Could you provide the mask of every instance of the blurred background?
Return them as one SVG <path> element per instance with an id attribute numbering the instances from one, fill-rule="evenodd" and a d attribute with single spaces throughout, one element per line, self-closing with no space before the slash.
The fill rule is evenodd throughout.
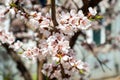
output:
<path id="1" fill-rule="evenodd" d="M 103 18 L 94 22 L 91 28 L 85 31 L 78 35 L 73 46 L 74 49 L 77 54 L 76 55 L 77 58 L 82 60 L 88 63 L 90 68 L 90 72 L 88 76 L 90 80 L 120 80 L 120 0 L 89 0 L 92 7 L 94 6 L 98 13 L 98 14 L 102 16 Z M 3 47 L 0 47 L 0 80 L 24 80 L 20 72 L 17 68 L 16 63 L 7 52 Z M 28 35 L 32 35 L 32 32 L 30 31 L 26 31 L 24 23 L 20 22 L 20 20 L 13 16 L 16 13 L 10 13 L 12 14 L 7 14 L 5 18 L 0 18 L 0 28 L 4 28 L 9 31 L 9 30 L 12 31 L 19 40 L 22 40 L 20 33 L 23 33 L 24 37 L 28 37 Z M 40 11 L 42 11 L 44 13 L 48 12 L 50 8 L 50 4 L 51 4 L 50 0 L 20 0 L 23 2 L 22 6 L 23 6 L 30 10 L 31 8 L 39 12 Z M 85 0 L 56 0 L 56 5 L 59 11 L 60 10 L 68 10 L 74 9 L 77 11 L 78 9 L 82 9 L 85 4 Z M 27 60 L 21 57 L 23 62 L 24 62 L 26 67 L 30 72 L 30 73 L 32 76 L 33 80 L 37 80 L 36 75 L 37 77 L 37 63 L 30 61 Z M 11 0 L 0 0 L 0 12 L 4 11 L 5 7 L 8 6 L 10 1 L 13 1 Z M 34 46 L 35 42 L 30 40 L 26 42 L 25 46 Z M 94 2 L 98 1 L 98 3 L 94 4 Z M 97 55 L 97 57 L 96 58 L 93 54 Z M 87 37 L 85 38 L 84 39 L 85 36 L 86 35 Z M 85 35 L 82 35 L 82 34 L 86 34 Z"/>

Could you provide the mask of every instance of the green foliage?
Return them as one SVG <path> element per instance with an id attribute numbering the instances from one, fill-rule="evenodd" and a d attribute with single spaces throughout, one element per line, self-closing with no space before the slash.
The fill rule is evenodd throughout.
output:
<path id="1" fill-rule="evenodd" d="M 10 73 L 8 74 L 5 76 L 4 75 L 4 80 L 11 80 L 11 74 Z"/>
<path id="2" fill-rule="evenodd" d="M 84 74 L 84 70 L 81 69 L 79 70 L 80 74 Z"/>
<path id="3" fill-rule="evenodd" d="M 20 51 L 16 53 L 21 54 L 24 53 L 22 52 L 24 51 Z"/>
<path id="4" fill-rule="evenodd" d="M 14 7 L 17 8 L 18 7 L 13 1 L 10 3 L 10 7 Z"/>
<path id="5" fill-rule="evenodd" d="M 103 16 L 97 15 L 94 17 L 97 19 L 103 19 Z"/>
<path id="6" fill-rule="evenodd" d="M 98 20 L 103 19 L 103 16 L 99 15 L 97 15 L 93 17 L 88 18 L 90 19 L 88 20 L 94 21 Z"/>
<path id="7" fill-rule="evenodd" d="M 56 62 L 56 64 L 59 64 L 61 62 Z"/>
<path id="8" fill-rule="evenodd" d="M 33 80 L 37 80 L 37 74 L 35 72 L 33 75 L 32 73 L 32 78 Z"/>

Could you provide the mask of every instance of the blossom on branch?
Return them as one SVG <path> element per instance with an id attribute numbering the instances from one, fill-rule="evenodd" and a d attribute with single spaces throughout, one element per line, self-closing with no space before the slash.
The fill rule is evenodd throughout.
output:
<path id="1" fill-rule="evenodd" d="M 9 5 L 11 5 L 11 9 L 15 10 L 15 16 L 19 18 L 28 26 L 28 31 L 30 28 L 33 35 L 31 35 L 32 39 L 36 41 L 36 42 L 35 46 L 31 48 L 29 46 L 26 50 L 21 47 L 24 45 L 24 41 L 23 43 L 19 41 L 15 42 L 15 38 L 13 34 L 9 32 L 7 34 L 4 30 L 0 30 L 0 39 L 1 43 L 7 43 L 11 46 L 9 47 L 12 48 L 16 51 L 20 48 L 22 48 L 23 50 L 23 57 L 28 58 L 26 59 L 34 60 L 38 59 L 41 61 L 45 61 L 47 62 L 43 64 L 42 71 L 40 71 L 48 77 L 48 78 L 53 79 L 55 78 L 59 80 L 75 80 L 71 78 L 76 74 L 72 73 L 74 72 L 78 74 L 83 74 L 87 72 L 88 70 L 88 65 L 80 60 L 76 60 L 75 58 L 75 54 L 71 48 L 70 49 L 69 41 L 70 39 L 74 34 L 75 33 L 80 30 L 85 30 L 90 28 L 91 26 L 91 22 L 93 21 L 90 21 L 88 16 L 85 16 L 81 10 L 80 9 L 77 13 L 75 10 L 71 10 L 70 12 L 62 12 L 57 14 L 56 20 L 58 23 L 57 27 L 55 24 L 54 26 L 54 24 L 50 15 L 52 14 L 48 13 L 44 14 L 42 12 L 38 12 L 30 10 L 28 12 L 17 3 L 17 4 L 13 2 Z M 89 9 L 90 15 L 95 16 L 97 13 L 95 9 L 93 9 L 90 7 Z"/>

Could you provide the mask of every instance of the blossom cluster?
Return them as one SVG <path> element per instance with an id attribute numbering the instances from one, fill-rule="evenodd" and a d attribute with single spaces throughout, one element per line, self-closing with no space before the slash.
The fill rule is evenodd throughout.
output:
<path id="1" fill-rule="evenodd" d="M 25 50 L 23 54 L 25 54 L 23 56 L 28 58 L 29 59 L 36 59 L 34 58 L 38 56 L 40 52 L 39 48 L 35 47 L 31 49 L 29 47 L 26 51 Z"/>
<path id="2" fill-rule="evenodd" d="M 18 41 L 15 42 L 15 38 L 13 34 L 4 30 L 0 30 L 0 40 L 3 45 L 5 43 L 11 45 L 8 47 L 15 49 L 13 50 L 17 50 L 23 45 L 22 42 Z"/>
<path id="3" fill-rule="evenodd" d="M 73 80 L 72 77 L 72 76 L 76 74 L 72 73 L 74 72 L 80 75 L 83 74 L 85 74 L 88 70 L 88 65 L 80 60 L 76 60 L 74 51 L 70 48 L 69 43 L 70 43 L 69 41 L 72 35 L 79 30 L 83 30 L 88 29 L 91 25 L 91 21 L 87 18 L 89 17 L 85 16 L 81 10 L 77 12 L 76 12 L 73 10 L 71 10 L 69 14 L 69 12 L 62 12 L 57 14 L 57 19 L 58 25 L 56 26 L 53 25 L 52 20 L 50 16 L 51 15 L 47 13 L 47 14 L 43 16 L 41 12 L 32 12 L 34 11 L 29 12 L 30 14 L 23 12 L 22 11 L 18 9 L 17 16 L 18 17 L 22 19 L 30 26 L 32 26 L 34 33 L 38 33 L 35 35 L 35 39 L 37 43 L 37 45 L 33 48 L 28 48 L 27 50 L 25 49 L 23 53 L 23 56 L 29 59 L 34 60 L 37 58 L 42 61 L 44 60 L 48 62 L 44 63 L 42 72 L 49 78 L 54 79 L 52 78 L 56 78 L 59 80 Z M 10 33 L 5 33 L 4 31 L 0 31 L 0 41 L 3 43 L 7 43 L 11 45 L 9 46 L 15 50 L 19 49 L 22 45 L 23 44 L 18 41 L 16 43 L 15 40 L 14 36 Z M 94 9 L 90 8 L 89 7 L 90 16 L 95 16 L 97 12 Z M 29 15 L 27 16 L 27 18 L 25 14 Z M 22 12 L 22 16 L 21 14 Z"/>
<path id="4" fill-rule="evenodd" d="M 89 20 L 87 16 L 84 16 L 83 12 L 81 10 L 77 12 L 74 10 L 69 11 L 71 12 L 61 12 L 61 14 L 58 14 L 57 18 L 58 26 L 55 27 L 60 31 L 60 32 L 65 34 L 66 35 L 70 36 L 74 35 L 74 33 L 81 29 L 81 30 L 85 30 L 89 28 L 91 25 L 91 20 Z M 42 16 L 42 13 L 38 12 L 40 13 L 35 12 L 31 12 L 30 14 L 31 16 L 28 23 L 33 27 L 38 29 L 39 28 L 41 32 L 43 32 L 45 35 L 44 31 L 46 31 L 46 29 L 44 29 L 44 28 L 53 29 L 52 19 L 51 18 L 49 14 L 48 13 L 44 16 Z M 97 13 L 95 9 L 92 9 L 91 7 L 89 8 L 90 16 L 95 16 Z"/>
<path id="5" fill-rule="evenodd" d="M 6 43 L 11 44 L 15 41 L 15 38 L 12 33 L 8 33 L 4 31 L 6 30 L 0 30 L 0 40 L 2 43 Z"/>
<path id="6" fill-rule="evenodd" d="M 50 62 L 47 62 L 47 63 L 43 65 L 48 66 L 47 68 L 44 68 L 44 66 L 42 72 L 46 75 L 51 78 L 58 78 L 56 79 L 61 80 L 61 78 L 67 78 L 68 78 L 68 80 L 72 77 L 73 74 L 70 74 L 73 69 L 77 72 L 79 73 L 80 70 L 83 70 L 83 74 L 84 73 L 88 71 L 88 67 L 87 64 L 86 64 L 79 60 L 79 61 L 76 60 L 74 56 L 75 55 L 73 51 L 70 49 L 69 42 L 67 39 L 67 36 L 62 35 L 64 34 L 58 33 L 54 33 L 56 34 L 51 35 L 46 41 L 47 44 L 46 49 L 43 50 L 41 47 L 42 50 L 41 51 L 42 53 L 46 52 L 47 55 L 48 53 L 51 57 L 50 56 L 51 60 L 50 61 L 52 60 L 52 63 L 53 64 L 55 65 L 52 65 L 51 64 Z M 64 73 L 61 74 L 61 69 L 63 69 Z M 49 66 L 50 66 L 50 64 L 52 66 L 52 70 Z M 63 76 L 63 75 L 67 75 L 64 77 Z M 55 67 L 56 69 L 53 68 Z"/>
<path id="7" fill-rule="evenodd" d="M 47 63 L 44 64 L 42 72 L 48 77 L 52 79 L 53 78 L 58 78 L 56 79 L 61 80 L 63 73 L 61 73 L 61 69 L 65 70 L 64 71 L 64 74 L 68 76 L 63 77 L 66 78 L 68 78 L 68 80 L 72 78 L 73 74 L 72 72 L 71 74 L 71 71 L 75 71 L 80 74 L 85 74 L 88 70 L 88 66 L 85 62 L 84 64 L 81 60 L 76 60 L 74 54 L 75 56 L 75 54 L 71 48 L 70 50 L 69 41 L 67 38 L 67 36 L 62 35 L 64 34 L 57 33 L 53 33 L 53 34 L 46 39 L 47 40 L 43 40 L 39 41 L 42 43 L 38 46 L 40 46 L 40 48 L 35 48 L 37 47 L 29 49 L 28 49 L 22 54 L 29 59 L 35 60 L 35 58 L 39 58 L 39 60 L 47 60 Z M 62 68 L 61 66 L 62 64 Z M 83 72 L 80 72 L 81 71 Z"/>
<path id="8" fill-rule="evenodd" d="M 66 13 L 62 12 L 62 14 L 61 14 L 59 19 L 58 20 L 59 24 L 57 28 L 60 29 L 61 32 L 63 33 L 71 36 L 72 34 L 73 36 L 75 32 L 80 29 L 85 30 L 83 29 L 88 29 L 91 25 L 91 21 L 85 16 L 84 15 L 82 11 L 81 10 L 77 12 L 79 13 L 77 13 L 73 10 L 71 10 L 70 13 Z"/>

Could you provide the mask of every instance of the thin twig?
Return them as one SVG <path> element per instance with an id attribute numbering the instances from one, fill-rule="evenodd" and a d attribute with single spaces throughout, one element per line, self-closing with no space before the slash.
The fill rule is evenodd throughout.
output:
<path id="1" fill-rule="evenodd" d="M 58 25 L 56 18 L 56 13 L 55 4 L 55 0 L 51 0 L 51 15 L 54 26 L 54 27 Z"/>

